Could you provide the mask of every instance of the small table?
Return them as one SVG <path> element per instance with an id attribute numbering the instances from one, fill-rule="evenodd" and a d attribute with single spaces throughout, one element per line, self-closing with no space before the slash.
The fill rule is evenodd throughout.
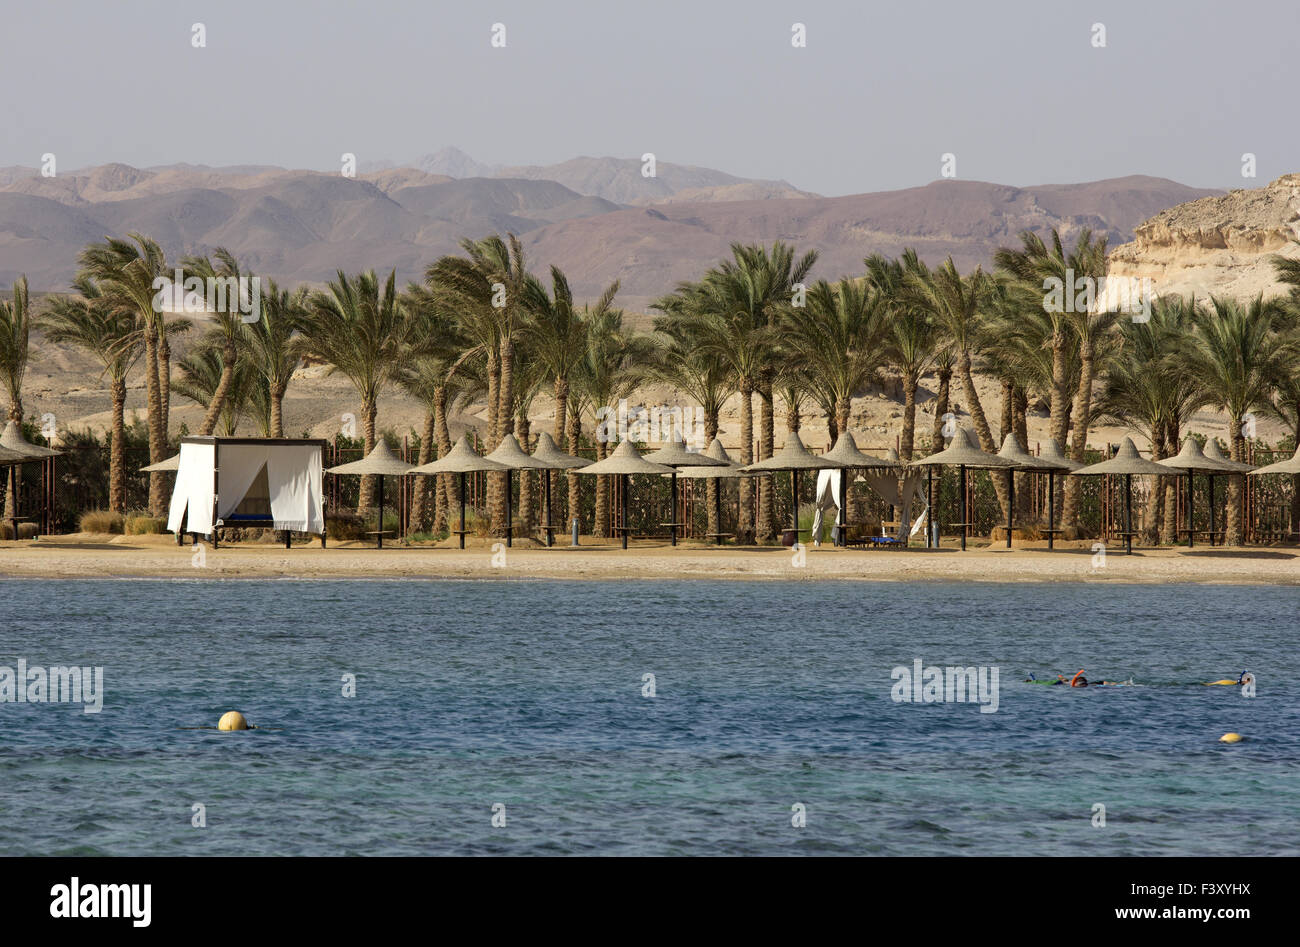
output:
<path id="1" fill-rule="evenodd" d="M 1048 539 L 1048 545 L 1049 551 L 1053 549 L 1056 536 L 1061 534 L 1065 531 L 1060 528 L 1045 528 L 1045 527 L 1038 530 L 1042 533 L 1047 535 Z"/>
<path id="2" fill-rule="evenodd" d="M 677 542 L 677 533 L 678 529 L 683 528 L 685 524 L 677 523 L 659 523 L 660 528 L 665 527 L 670 528 L 671 534 L 671 541 L 673 546 L 676 546 Z"/>
<path id="3" fill-rule="evenodd" d="M 395 531 L 387 530 L 377 530 L 375 531 L 366 531 L 365 535 L 373 535 L 377 537 L 377 548 L 382 549 L 383 535 L 394 535 Z"/>
<path id="4" fill-rule="evenodd" d="M 1115 531 L 1111 534 L 1126 539 L 1126 552 L 1131 554 L 1132 548 L 1132 538 L 1142 535 L 1142 531 L 1132 530 L 1126 531 Z"/>

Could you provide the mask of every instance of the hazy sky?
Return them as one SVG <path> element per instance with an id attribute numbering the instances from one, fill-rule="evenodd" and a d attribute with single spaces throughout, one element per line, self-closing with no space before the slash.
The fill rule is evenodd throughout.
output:
<path id="1" fill-rule="evenodd" d="M 452 144 L 489 163 L 551 163 L 578 155 L 657 156 L 657 160 L 709 166 L 747 177 L 782 178 L 801 188 L 834 195 L 919 185 L 939 177 L 942 154 L 956 155 L 956 177 L 1022 185 L 1092 180 L 1141 172 L 1214 188 L 1256 186 L 1300 166 L 1300 1 L 1220 2 L 1055 2 L 820 2 L 816 0 L 519 2 L 144 0 L 21 3 L 4 0 L 6 36 L 0 62 L 0 165 L 38 166 L 44 152 L 56 154 L 59 172 L 115 160 L 133 165 L 258 163 L 335 170 L 344 151 L 360 161 L 407 160 Z M 1244 152 L 1257 155 L 1257 179 L 1240 175 Z M 493 23 L 506 25 L 506 48 L 490 46 Z M 791 27 L 806 24 L 807 48 L 793 48 Z M 206 26 L 206 49 L 191 46 L 191 26 Z M 1105 25 L 1106 48 L 1092 47 L 1094 22 Z"/>

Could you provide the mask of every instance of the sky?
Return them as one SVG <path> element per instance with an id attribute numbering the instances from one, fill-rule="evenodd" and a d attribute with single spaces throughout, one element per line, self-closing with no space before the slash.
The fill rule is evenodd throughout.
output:
<path id="1" fill-rule="evenodd" d="M 1 0 L 7 40 L 0 61 L 0 165 L 40 166 L 44 153 L 55 154 L 59 172 L 113 161 L 143 167 L 171 164 L 266 164 L 322 170 L 339 169 L 344 152 L 366 162 L 408 161 L 451 144 L 491 164 L 549 164 L 580 155 L 638 158 L 711 167 L 744 177 L 782 179 L 817 194 L 838 195 L 916 186 L 940 178 L 945 154 L 957 178 L 1026 186 L 1148 174 L 1202 187 L 1254 187 L 1299 168 L 1300 3 L 1295 0 L 1068 2 L 820 2 L 816 0 L 652 0 L 648 2 L 480 2 L 161 0 L 23 3 Z M 1246 153 L 1255 155 L 1255 179 L 1242 177 Z M 494 24 L 505 25 L 505 47 L 492 46 Z M 806 46 L 792 45 L 796 23 L 805 27 Z M 195 23 L 203 23 L 206 46 L 193 45 Z"/>

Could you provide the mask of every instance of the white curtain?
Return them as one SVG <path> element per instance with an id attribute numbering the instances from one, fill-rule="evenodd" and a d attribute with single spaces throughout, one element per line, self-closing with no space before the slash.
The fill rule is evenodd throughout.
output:
<path id="1" fill-rule="evenodd" d="M 824 514 L 829 511 L 834 511 L 838 519 L 838 511 L 841 505 L 840 489 L 841 471 L 834 469 L 823 469 L 818 472 L 818 476 L 812 533 L 814 544 L 819 545 L 822 537 Z"/>
<path id="2" fill-rule="evenodd" d="M 319 445 L 277 446 L 271 451 L 267 466 L 271 508 L 275 529 L 319 534 L 324 532 L 323 495 L 323 459 Z"/>
<path id="3" fill-rule="evenodd" d="M 179 530 L 188 510 L 187 530 L 195 533 L 206 534 L 212 532 L 212 496 L 215 446 L 208 444 L 182 443 L 179 465 L 169 511 L 168 530 L 174 532 Z"/>
<path id="4" fill-rule="evenodd" d="M 220 473 L 218 507 L 218 517 L 224 519 L 234 512 L 242 501 L 263 467 L 267 465 L 272 448 L 263 444 L 228 444 L 222 443 L 218 459 Z"/>

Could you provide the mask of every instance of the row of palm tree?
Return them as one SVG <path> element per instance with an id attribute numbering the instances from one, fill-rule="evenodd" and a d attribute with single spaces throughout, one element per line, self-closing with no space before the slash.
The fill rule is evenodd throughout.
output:
<path id="1" fill-rule="evenodd" d="M 910 248 L 897 257 L 871 256 L 858 277 L 809 281 L 818 256 L 783 243 L 732 246 L 728 257 L 654 302 L 653 332 L 639 336 L 626 325 L 612 284 L 594 304 L 578 305 L 564 272 L 552 266 L 546 283 L 529 271 L 522 244 L 514 235 L 462 241 L 459 252 L 433 262 L 420 280 L 398 289 L 395 273 L 339 274 L 322 289 L 282 289 L 269 280 L 257 321 L 248 323 L 235 310 L 215 314 L 205 335 L 173 372 L 170 341 L 193 325 L 153 308 L 154 280 L 169 273 L 159 244 L 139 233 L 85 247 L 73 293 L 52 298 L 39 321 L 50 340 L 76 344 L 97 356 L 113 395 L 110 503 L 121 505 L 126 474 L 121 447 L 127 380 L 143 360 L 151 462 L 166 454 L 171 390 L 205 407 L 199 433 L 232 432 L 243 422 L 270 436 L 283 436 L 283 401 L 295 370 L 305 360 L 321 361 L 350 381 L 359 399 L 364 448 L 375 447 L 380 399 L 397 388 L 424 408 L 420 462 L 451 449 L 449 417 L 483 403 L 486 448 L 513 434 L 528 443 L 532 402 L 545 390 L 555 404 L 552 438 L 572 450 L 596 432 L 583 426 L 648 382 L 667 384 L 703 411 L 706 436 L 716 436 L 725 404 L 739 398 L 741 462 L 772 456 L 777 398 L 783 402 L 789 431 L 798 432 L 809 403 L 824 415 L 832 439 L 851 426 L 854 399 L 892 377 L 901 385 L 903 405 L 899 451 L 904 460 L 943 448 L 943 417 L 966 413 L 983 450 L 996 451 L 1009 431 L 1025 437 L 1028 413 L 1045 411 L 1051 436 L 1081 461 L 1094 420 L 1116 421 L 1149 436 L 1155 458 L 1175 453 L 1193 411 L 1212 406 L 1229 415 L 1232 458 L 1245 455 L 1243 423 L 1252 412 L 1272 414 L 1300 434 L 1300 389 L 1294 368 L 1300 347 L 1300 262 L 1277 258 L 1278 275 L 1293 291 L 1280 300 L 1157 298 L 1147 322 L 1095 307 L 1059 311 L 1044 305 L 1045 281 L 1105 277 L 1107 242 L 1084 230 L 1070 248 L 1060 235 L 1021 234 L 1020 247 L 997 250 L 993 269 L 962 273 L 951 258 L 930 267 Z M 21 368 L 10 349 L 25 343 L 33 318 L 22 281 L 0 313 L 0 366 L 14 412 L 21 416 Z M 766 479 L 740 482 L 740 539 L 766 541 L 775 534 L 773 487 Z M 451 502 L 450 483 L 419 483 L 411 513 L 418 528 L 443 528 Z M 193 276 L 218 278 L 250 276 L 230 252 L 219 248 L 209 256 L 185 256 L 180 263 Z M 1079 528 L 1078 478 L 1062 478 L 1066 483 L 1052 500 L 1065 530 Z M 1152 496 L 1151 521 L 1173 538 L 1172 480 Z M 1230 542 L 1241 539 L 1241 478 L 1230 478 L 1227 527 Z M 930 435 L 917 443 L 922 379 L 935 376 Z M 607 535 L 611 496 L 604 477 L 597 480 L 593 532 Z M 1002 400 L 996 430 L 975 382 L 979 376 L 998 382 Z M 499 527 L 505 514 L 504 478 L 489 478 L 488 513 Z M 532 478 L 522 477 L 520 516 L 532 526 Z M 150 481 L 150 507 L 158 515 L 166 503 L 160 474 Z M 578 511 L 578 478 L 570 474 L 567 503 L 571 516 Z M 359 511 L 373 507 L 374 484 L 363 479 Z M 709 530 L 716 533 L 714 489 L 709 482 Z M 1002 478 L 993 478 L 1000 504 L 1008 503 Z M 598 457 L 613 445 L 596 436 Z"/>

